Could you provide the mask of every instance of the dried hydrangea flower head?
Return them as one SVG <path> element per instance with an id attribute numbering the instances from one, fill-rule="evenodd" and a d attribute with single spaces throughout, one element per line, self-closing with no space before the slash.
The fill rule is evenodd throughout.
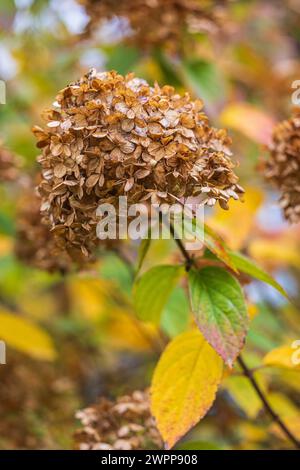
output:
<path id="1" fill-rule="evenodd" d="M 182 40 L 182 34 L 186 31 L 199 33 L 203 31 L 213 33 L 219 31 L 224 23 L 224 7 L 228 2 L 228 0 L 100 0 L 78 0 L 84 7 L 90 18 L 86 33 L 89 37 L 94 31 L 98 29 L 102 22 L 116 17 L 123 18 L 128 22 L 128 30 L 127 39 L 140 47 L 145 48 L 164 45 L 176 50 Z"/>
<path id="2" fill-rule="evenodd" d="M 75 264 L 82 264 L 87 261 L 80 250 L 71 249 L 67 250 L 65 246 L 58 244 L 62 241 L 59 237 L 58 240 L 50 230 L 50 226 L 46 218 L 42 217 L 40 209 L 41 204 L 41 200 L 32 187 L 23 191 L 18 205 L 17 218 L 17 226 L 15 248 L 15 253 L 18 258 L 27 265 L 51 272 L 58 272 L 65 273 L 73 269 Z"/>
<path id="3" fill-rule="evenodd" d="M 20 162 L 16 156 L 3 146 L 2 142 L 0 140 L 0 182 L 7 182 L 16 180 L 19 175 Z"/>
<path id="4" fill-rule="evenodd" d="M 150 412 L 149 400 L 147 392 L 136 391 L 129 395 L 120 397 L 115 401 L 111 401 L 101 397 L 98 403 L 88 408 L 77 412 L 76 417 L 82 422 L 82 428 L 76 432 L 75 437 L 76 448 L 83 450 L 140 450 L 163 449 L 163 443 Z"/>
<path id="5" fill-rule="evenodd" d="M 265 169 L 265 177 L 270 180 L 281 193 L 280 204 L 284 212 L 285 217 L 289 222 L 294 223 L 300 222 L 300 109 L 295 109 L 291 118 L 280 123 L 274 128 L 272 143 L 269 148 L 270 154 L 270 159 L 266 162 Z"/>
<path id="6" fill-rule="evenodd" d="M 47 128 L 35 127 L 33 131 L 38 140 L 38 147 L 43 150 L 39 161 L 42 167 L 42 180 L 38 188 L 43 200 L 42 209 L 50 218 L 53 229 L 71 243 L 88 251 L 96 241 L 97 207 L 100 203 L 108 202 L 118 206 L 118 196 L 127 196 L 129 204 L 145 201 L 171 203 L 190 197 L 199 196 L 204 204 L 212 206 L 217 202 L 226 210 L 229 198 L 238 199 L 243 190 L 238 184 L 229 148 L 230 141 L 225 130 L 217 130 L 211 127 L 200 100 L 192 101 L 187 93 L 182 97 L 169 86 L 160 87 L 157 83 L 152 88 L 146 81 L 129 74 L 124 77 L 114 72 L 98 73 L 92 69 L 88 74 L 59 93 L 54 107 L 46 112 Z"/>

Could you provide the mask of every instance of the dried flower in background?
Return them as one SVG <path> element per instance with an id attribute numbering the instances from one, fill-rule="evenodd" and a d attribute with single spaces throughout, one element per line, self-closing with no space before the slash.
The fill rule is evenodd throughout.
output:
<path id="1" fill-rule="evenodd" d="M 76 395 L 76 388 L 74 383 L 66 373 L 59 370 L 50 362 L 40 362 L 10 348 L 8 354 L 8 363 L 0 368 L 0 379 L 1 383 L 0 394 L 0 443 L 1 449 L 41 449 L 58 448 L 62 443 L 69 446 L 70 434 L 70 428 L 74 421 L 73 417 L 74 409 L 79 406 L 79 399 Z M 52 431 L 55 426 L 55 432 Z"/>
<path id="2" fill-rule="evenodd" d="M 111 401 L 105 398 L 101 398 L 98 403 L 88 408 L 77 412 L 76 417 L 82 422 L 82 428 L 76 432 L 75 437 L 76 448 L 83 450 L 140 450 L 163 449 L 163 443 L 150 412 L 149 399 L 147 392 L 136 391 L 129 395 L 120 397 L 115 401 Z"/>
<path id="3" fill-rule="evenodd" d="M 92 69 L 88 74 L 59 93 L 53 108 L 44 112 L 47 128 L 34 127 L 33 131 L 43 152 L 39 159 L 42 169 L 42 180 L 39 186 L 39 192 L 42 198 L 42 210 L 49 219 L 55 233 L 65 239 L 67 244 L 81 249 L 87 255 L 97 242 L 96 231 L 97 222 L 96 209 L 100 203 L 113 203 L 117 208 L 119 196 L 127 196 L 129 204 L 147 201 L 172 203 L 195 195 L 204 204 L 212 206 L 217 202 L 226 210 L 229 198 L 238 199 L 243 190 L 237 183 L 238 179 L 233 170 L 234 166 L 228 146 L 231 142 L 225 130 L 211 128 L 201 100 L 192 101 L 188 93 L 181 97 L 171 86 L 160 87 L 157 83 L 151 88 L 146 81 L 129 74 L 124 77 L 114 72 L 98 73 Z"/>
<path id="4" fill-rule="evenodd" d="M 2 142 L 0 140 L 0 182 L 7 182 L 16 180 L 19 174 L 20 162 L 16 156 L 3 146 Z"/>
<path id="5" fill-rule="evenodd" d="M 49 223 L 41 216 L 40 207 L 41 202 L 40 198 L 35 192 L 33 188 L 23 192 L 19 205 L 17 216 L 17 229 L 15 247 L 16 256 L 27 265 L 52 272 L 57 271 L 64 273 L 71 270 L 74 261 L 82 264 L 86 260 L 80 250 L 68 252 L 65 247 L 59 245 L 60 239 L 56 240 L 55 236 L 50 230 Z"/>
<path id="6" fill-rule="evenodd" d="M 269 149 L 270 153 L 270 158 L 265 165 L 265 177 L 269 180 L 281 191 L 280 205 L 284 211 L 285 218 L 292 223 L 300 222 L 300 109 L 295 109 L 291 118 L 280 123 L 275 128 L 273 134 L 273 139 Z"/>
<path id="7" fill-rule="evenodd" d="M 78 0 L 85 7 L 86 11 L 90 18 L 87 28 L 86 34 L 90 37 L 99 27 L 104 20 L 109 20 L 115 17 L 126 18 L 130 30 L 127 36 L 128 40 L 144 48 L 163 45 L 171 48 L 175 50 L 178 49 L 184 31 L 197 33 L 205 31 L 206 32 L 214 33 L 220 30 L 224 23 L 224 6 L 228 4 L 228 0 L 121 0 Z"/>

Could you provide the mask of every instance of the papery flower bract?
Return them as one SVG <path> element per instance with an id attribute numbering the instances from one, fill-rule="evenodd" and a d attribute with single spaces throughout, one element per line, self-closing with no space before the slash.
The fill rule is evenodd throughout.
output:
<path id="1" fill-rule="evenodd" d="M 68 243 L 81 248 L 84 253 L 90 252 L 96 242 L 97 208 L 100 203 L 111 203 L 117 208 L 119 196 L 127 196 L 129 204 L 147 201 L 172 203 L 194 196 L 211 207 L 218 201 L 226 210 L 229 198 L 238 199 L 243 190 L 237 183 L 238 179 L 233 170 L 234 166 L 229 148 L 231 142 L 225 130 L 218 130 L 211 127 L 200 100 L 192 101 L 188 93 L 181 97 L 171 86 L 160 87 L 157 83 L 152 88 L 146 81 L 129 74 L 124 77 L 114 72 L 98 73 L 92 69 L 88 74 L 59 93 L 54 107 L 43 114 L 48 124 L 45 128 L 35 127 L 33 131 L 38 140 L 38 147 L 43 150 L 39 159 L 42 169 L 42 180 L 39 186 L 39 191 L 42 197 L 42 210 L 49 218 L 53 231 L 67 239 Z"/>
<path id="2" fill-rule="evenodd" d="M 294 223 L 300 222 L 300 109 L 295 109 L 291 118 L 280 123 L 274 129 L 272 142 L 269 148 L 270 154 L 270 159 L 266 161 L 265 168 L 265 177 L 270 180 L 281 193 L 280 204 L 284 212 L 285 217 L 289 222 Z"/>
<path id="3" fill-rule="evenodd" d="M 84 265 L 88 260 L 83 254 L 81 250 L 71 245 L 66 246 L 63 239 L 55 236 L 46 217 L 42 215 L 40 210 L 41 200 L 32 188 L 23 191 L 18 206 L 16 225 L 16 231 L 15 254 L 21 261 L 27 265 L 51 272 L 57 272 L 65 273 L 74 269 L 75 265 Z"/>
<path id="4" fill-rule="evenodd" d="M 101 398 L 99 402 L 83 410 L 77 412 L 76 417 L 82 422 L 82 428 L 76 432 L 75 437 L 76 448 L 83 450 L 140 450 L 163 449 L 163 443 L 150 412 L 149 398 L 147 392 L 136 391 L 129 395 L 121 396 L 115 401 L 111 401 L 105 398 Z"/>
<path id="5" fill-rule="evenodd" d="M 19 175 L 20 161 L 17 156 L 16 156 L 6 148 L 5 148 L 0 140 L 0 182 L 8 182 L 16 180 Z"/>
<path id="6" fill-rule="evenodd" d="M 128 25 L 124 32 L 127 40 L 133 44 L 137 44 L 139 48 L 148 48 L 152 46 L 166 46 L 175 50 L 178 49 L 182 40 L 182 35 L 185 31 L 194 32 L 207 32 L 214 33 L 220 30 L 224 24 L 224 6 L 228 4 L 228 0 L 115 0 L 78 0 L 85 7 L 86 11 L 90 18 L 87 28 L 86 35 L 91 36 L 105 20 L 109 20 L 116 17 L 123 18 L 127 21 Z"/>

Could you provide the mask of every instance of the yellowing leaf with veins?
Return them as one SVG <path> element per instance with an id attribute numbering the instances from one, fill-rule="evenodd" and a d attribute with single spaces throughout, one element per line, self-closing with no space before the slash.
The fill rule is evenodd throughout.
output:
<path id="1" fill-rule="evenodd" d="M 44 360 L 53 360 L 56 356 L 56 352 L 51 337 L 41 328 L 28 320 L 7 311 L 1 309 L 0 314 L 0 339 L 4 341 L 9 346 L 37 359 Z"/>
<path id="2" fill-rule="evenodd" d="M 212 217 L 208 220 L 208 224 L 212 226 L 215 230 L 223 236 L 231 249 L 236 250 L 240 249 L 246 241 L 255 223 L 255 214 L 262 203 L 264 197 L 262 191 L 257 188 L 246 187 L 245 191 L 244 201 L 232 201 L 230 204 L 230 210 L 225 211 L 218 206 L 216 206 Z"/>
<path id="3" fill-rule="evenodd" d="M 290 344 L 279 347 L 269 352 L 263 359 L 263 364 L 267 366 L 271 366 L 287 368 L 300 370 L 300 340 L 298 341 L 296 340 Z"/>
<path id="4" fill-rule="evenodd" d="M 207 412 L 211 407 L 215 399 L 216 393 L 223 375 L 223 363 L 221 358 L 207 342 L 199 331 L 193 330 L 181 334 L 171 341 L 163 353 L 156 367 L 152 381 L 151 390 L 151 407 L 152 413 L 156 420 L 157 426 L 168 448 L 172 448 L 180 438 L 186 434 Z"/>

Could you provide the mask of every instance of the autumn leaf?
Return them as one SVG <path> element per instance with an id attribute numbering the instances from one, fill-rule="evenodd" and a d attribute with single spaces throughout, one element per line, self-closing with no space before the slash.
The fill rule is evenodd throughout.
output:
<path id="1" fill-rule="evenodd" d="M 1 310 L 0 313 L 0 338 L 11 347 L 37 359 L 44 360 L 54 360 L 56 356 L 56 352 L 50 336 L 41 328 L 30 321 L 7 311 Z"/>
<path id="2" fill-rule="evenodd" d="M 244 411 L 244 413 L 252 419 L 255 418 L 262 407 L 262 403 L 256 392 L 251 385 L 247 377 L 239 376 L 234 376 L 232 375 L 224 381 L 223 387 L 231 396 L 236 403 L 239 408 Z M 257 375 L 256 378 L 259 384 L 261 389 L 265 392 L 266 388 L 265 382 L 262 377 L 257 378 Z"/>
<path id="3" fill-rule="evenodd" d="M 211 345 L 221 356 L 227 364 L 231 367 L 234 361 L 243 347 L 246 334 L 248 329 L 249 319 L 241 287 L 235 278 L 222 268 L 216 267 L 206 267 L 199 270 L 192 269 L 189 273 L 189 289 L 192 308 L 198 327 Z"/>
<path id="4" fill-rule="evenodd" d="M 218 232 L 224 239 L 230 248 L 234 250 L 240 250 L 246 243 L 252 231 L 255 227 L 256 221 L 256 214 L 263 202 L 264 198 L 264 194 L 262 190 L 256 187 L 247 186 L 245 189 L 245 194 L 243 197 L 243 202 L 237 201 L 231 201 L 229 210 L 225 211 L 219 206 L 215 206 L 213 214 L 208 221 L 210 228 Z"/>
<path id="5" fill-rule="evenodd" d="M 138 316 L 141 320 L 159 323 L 162 312 L 168 300 L 171 293 L 178 281 L 184 270 L 183 266 L 161 265 L 152 268 L 141 276 L 136 282 L 134 286 L 133 296 L 135 309 Z"/>
<path id="6" fill-rule="evenodd" d="M 72 302 L 72 306 L 76 312 L 76 310 L 83 316 L 93 321 L 98 322 L 101 317 L 103 317 L 104 311 L 105 301 L 108 291 L 112 288 L 110 282 L 104 279 L 86 278 L 71 277 L 68 284 L 68 288 Z"/>
<path id="7" fill-rule="evenodd" d="M 230 256 L 237 269 L 242 272 L 247 274 L 252 277 L 257 279 L 270 285 L 281 293 L 283 296 L 288 297 L 285 291 L 276 280 L 272 278 L 272 276 L 265 271 L 249 258 L 245 256 L 238 252 L 230 251 Z"/>
<path id="8" fill-rule="evenodd" d="M 138 254 L 137 269 L 137 274 L 139 273 L 141 269 L 145 258 L 149 250 L 151 243 L 151 239 L 150 237 L 142 240 L 139 246 Z"/>
<path id="9" fill-rule="evenodd" d="M 228 249 L 224 241 L 212 228 L 205 224 L 204 227 L 204 244 L 217 258 L 234 271 L 236 271 L 236 267 L 231 259 Z"/>
<path id="10" fill-rule="evenodd" d="M 270 142 L 273 129 L 275 122 L 273 118 L 262 110 L 248 103 L 241 102 L 239 103 L 232 103 L 225 108 L 220 117 L 220 121 L 223 126 L 227 126 L 240 132 L 252 140 L 260 144 L 268 145 Z"/>
<path id="11" fill-rule="evenodd" d="M 262 263 L 272 266 L 290 266 L 298 269 L 300 265 L 300 256 L 298 243 L 298 239 L 294 240 L 289 237 L 282 237 L 278 239 L 258 239 L 254 239 L 249 245 L 249 254 L 255 259 Z"/>
<path id="12" fill-rule="evenodd" d="M 151 386 L 151 410 L 156 420 L 157 426 L 168 448 L 172 448 L 180 438 L 188 432 L 205 415 L 212 405 L 222 377 L 223 365 L 221 358 L 207 342 L 200 332 L 195 329 L 181 334 L 171 341 L 161 356 L 154 373 Z"/>
<path id="13" fill-rule="evenodd" d="M 266 366 L 272 366 L 300 370 L 300 341 L 296 340 L 289 345 L 284 345 L 273 350 L 268 353 L 263 359 L 263 364 Z"/>
<path id="14" fill-rule="evenodd" d="M 154 325 L 140 322 L 135 316 L 124 309 L 115 308 L 109 311 L 109 316 L 103 329 L 105 333 L 103 340 L 107 347 L 123 350 L 127 350 L 140 352 L 141 351 L 145 352 L 150 350 L 154 343 L 159 341 L 157 330 Z"/>
<path id="15" fill-rule="evenodd" d="M 291 417 L 284 419 L 284 423 L 297 439 L 300 440 L 300 415 L 298 414 L 297 416 Z M 283 440 L 287 441 L 287 444 L 291 445 L 289 440 L 288 440 L 286 435 L 278 425 L 277 423 L 273 423 L 270 427 L 270 432 L 279 438 Z"/>

